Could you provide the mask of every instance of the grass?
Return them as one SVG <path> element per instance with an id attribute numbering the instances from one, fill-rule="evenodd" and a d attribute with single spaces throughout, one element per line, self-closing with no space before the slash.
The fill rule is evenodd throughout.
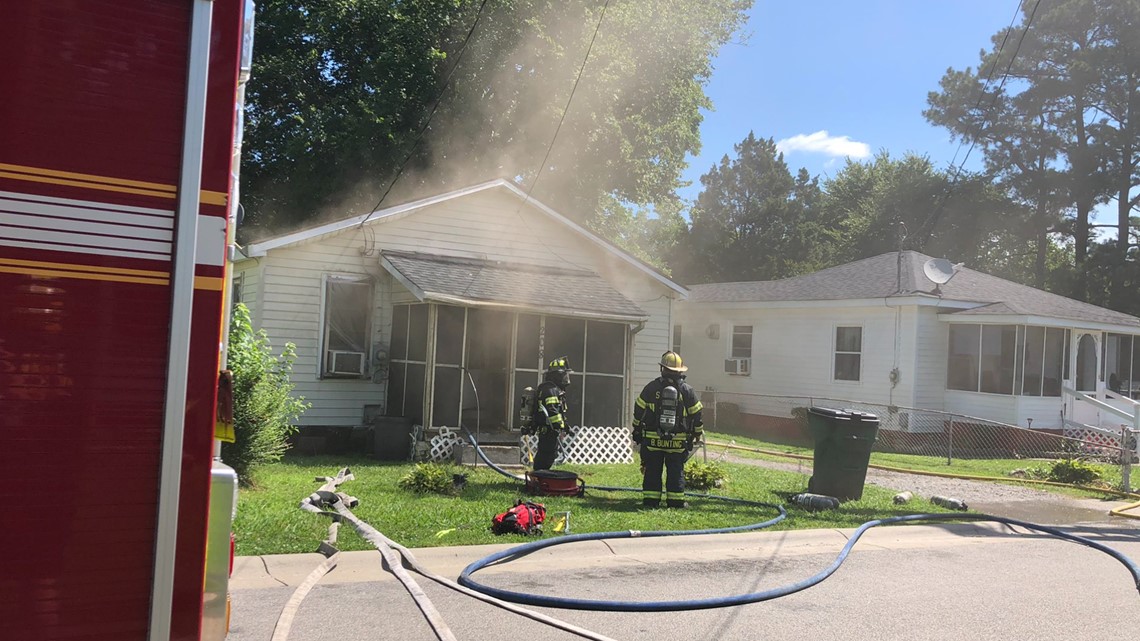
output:
<path id="1" fill-rule="evenodd" d="M 408 547 L 423 547 L 521 542 L 527 538 L 515 535 L 495 536 L 489 530 L 492 517 L 523 497 L 521 485 L 484 467 L 462 470 L 470 475 L 466 488 L 457 496 L 422 495 L 399 488 L 396 482 L 413 467 L 409 464 L 381 463 L 373 460 L 336 457 L 289 457 L 283 462 L 262 468 L 255 477 L 255 488 L 241 490 L 235 527 L 238 555 L 313 552 L 326 535 L 329 519 L 301 511 L 298 503 L 321 485 L 313 477 L 333 475 L 340 467 L 349 466 L 357 479 L 341 486 L 342 491 L 361 500 L 353 512 L 392 539 Z M 699 529 L 725 527 L 768 520 L 775 512 L 705 499 L 690 499 L 688 510 L 641 509 L 639 493 L 590 491 L 590 486 L 641 487 L 637 465 L 567 466 L 586 480 L 586 498 L 540 497 L 552 518 L 556 512 L 570 511 L 573 533 L 625 530 Z M 811 513 L 787 504 L 789 496 L 804 491 L 808 477 L 801 474 L 766 469 L 748 465 L 721 463 L 729 475 L 726 486 L 711 493 L 759 501 L 787 505 L 789 518 L 770 529 L 849 528 L 875 518 L 922 512 L 946 512 L 920 498 L 901 506 L 892 504 L 893 491 L 867 485 L 862 500 L 844 503 L 839 510 Z M 342 527 L 337 546 L 344 550 L 372 549 L 351 528 Z"/>
<path id="2" fill-rule="evenodd" d="M 871 464 L 911 470 L 977 476 L 1008 478 L 1008 483 L 1026 485 L 1008 474 L 1014 471 L 1032 468 L 1048 468 L 1051 459 L 952 459 L 949 465 L 943 457 L 877 452 L 872 452 L 870 459 Z M 736 445 L 807 456 L 812 456 L 812 448 L 771 443 L 745 437 L 725 434 L 707 433 L 707 438 L 725 443 L 735 441 Z M 1113 487 L 1119 487 L 1122 482 L 1120 467 L 1101 463 L 1091 463 L 1101 473 L 1102 481 Z M 752 459 L 788 462 L 797 460 L 792 458 L 749 452 L 741 450 L 727 450 L 730 454 Z M 1037 488 L 1064 494 L 1085 497 L 1092 495 L 1100 498 L 1102 494 L 1078 489 L 1030 484 Z M 710 461 L 720 454 L 724 449 L 711 444 L 708 449 Z"/>

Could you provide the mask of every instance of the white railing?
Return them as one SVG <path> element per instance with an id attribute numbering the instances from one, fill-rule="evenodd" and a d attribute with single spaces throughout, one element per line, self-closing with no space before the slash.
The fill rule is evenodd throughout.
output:
<path id="1" fill-rule="evenodd" d="M 630 429 L 626 427 L 586 426 L 573 428 L 570 434 L 563 437 L 555 464 L 584 464 L 629 463 L 633 461 L 633 453 Z M 431 438 L 428 456 L 434 462 L 449 461 L 453 459 L 455 444 L 467 442 L 458 428 L 440 427 L 437 435 Z M 520 435 L 519 440 L 520 464 L 529 465 L 537 449 L 537 435 Z"/>
<path id="2" fill-rule="evenodd" d="M 1062 393 L 1067 397 L 1088 403 L 1099 410 L 1124 419 L 1128 423 L 1121 423 L 1119 429 L 1120 447 L 1122 451 L 1122 484 L 1125 492 L 1130 492 L 1130 471 L 1133 457 L 1140 454 L 1140 407 L 1140 403 L 1128 398 L 1109 391 L 1104 392 L 1106 398 L 1119 402 L 1131 408 L 1132 412 L 1066 386 L 1062 386 Z M 1099 429 L 1107 429 L 1098 424 Z"/>

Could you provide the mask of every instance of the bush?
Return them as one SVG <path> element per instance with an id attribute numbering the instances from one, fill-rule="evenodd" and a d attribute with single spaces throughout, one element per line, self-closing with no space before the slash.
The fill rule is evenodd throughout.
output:
<path id="1" fill-rule="evenodd" d="M 1064 459 L 1055 461 L 1047 467 L 1036 467 L 1025 469 L 1025 476 L 1033 479 L 1079 485 L 1090 485 L 1102 479 L 1101 471 L 1095 466 L 1078 459 Z"/>
<path id="2" fill-rule="evenodd" d="M 399 479 L 398 483 L 399 487 L 420 493 L 451 494 L 457 493 L 458 487 L 456 476 L 451 469 L 443 465 L 435 463 L 417 463 L 410 472 Z"/>
<path id="3" fill-rule="evenodd" d="M 1057 482 L 1084 485 L 1090 484 L 1101 479 L 1101 472 L 1095 466 L 1077 459 L 1059 460 L 1053 463 L 1049 471 L 1048 479 Z"/>
<path id="4" fill-rule="evenodd" d="M 287 438 L 297 430 L 293 423 L 309 406 L 302 398 L 291 396 L 295 385 L 289 380 L 295 356 L 295 346 L 287 342 L 279 358 L 273 355 L 268 337 L 264 330 L 253 332 L 248 309 L 240 303 L 235 306 L 231 323 L 227 356 L 228 367 L 233 373 L 235 443 L 222 443 L 222 460 L 235 469 L 242 485 L 249 486 L 252 482 L 252 473 L 258 466 L 280 460 L 288 447 Z"/>
<path id="5" fill-rule="evenodd" d="M 686 489 L 705 490 L 722 487 L 728 480 L 727 475 L 722 467 L 714 462 L 708 463 L 692 461 L 688 463 L 684 469 L 684 474 Z"/>

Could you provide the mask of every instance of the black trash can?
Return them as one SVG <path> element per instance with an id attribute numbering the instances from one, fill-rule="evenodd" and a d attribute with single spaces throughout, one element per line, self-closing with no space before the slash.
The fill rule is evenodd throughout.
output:
<path id="1" fill-rule="evenodd" d="M 843 501 L 860 499 L 862 495 L 871 452 L 877 437 L 879 421 L 875 415 L 857 410 L 811 407 L 808 411 L 808 423 L 815 444 L 814 453 L 813 475 L 809 481 L 808 492 L 831 496 Z"/>
<path id="2" fill-rule="evenodd" d="M 376 417 L 373 421 L 373 457 L 382 460 L 409 460 L 412 445 L 411 438 L 413 431 L 413 417 Z"/>

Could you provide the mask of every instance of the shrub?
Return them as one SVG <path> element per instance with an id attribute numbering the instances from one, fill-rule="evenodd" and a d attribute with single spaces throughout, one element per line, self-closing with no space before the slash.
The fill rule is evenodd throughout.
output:
<path id="1" fill-rule="evenodd" d="M 235 306 L 231 321 L 227 360 L 229 368 L 233 373 L 235 443 L 222 443 L 222 460 L 236 470 L 242 485 L 249 486 L 252 482 L 252 473 L 258 466 L 280 460 L 288 447 L 287 438 L 297 430 L 293 423 L 309 406 L 303 399 L 292 395 L 294 386 L 289 379 L 295 357 L 295 346 L 287 342 L 279 357 L 273 355 L 268 337 L 264 330 L 253 332 L 248 309 L 240 303 Z"/>
<path id="2" fill-rule="evenodd" d="M 1101 479 L 1101 472 L 1095 466 L 1078 459 L 1057 460 L 1051 466 L 1048 476 L 1049 480 L 1057 482 L 1084 485 L 1090 484 Z"/>
<path id="3" fill-rule="evenodd" d="M 709 463 L 690 461 L 684 469 L 686 488 L 697 490 L 705 490 L 722 487 L 728 480 L 727 474 L 721 466 L 715 462 Z"/>
<path id="4" fill-rule="evenodd" d="M 1046 467 L 1034 467 L 1026 469 L 1024 475 L 1029 478 L 1040 480 L 1046 480 L 1054 482 L 1081 485 L 1089 485 L 1098 481 L 1103 477 L 1100 471 L 1096 466 L 1077 459 L 1064 459 L 1055 461 Z"/>
<path id="5" fill-rule="evenodd" d="M 421 493 L 450 494 L 456 493 L 461 485 L 457 481 L 457 476 L 446 466 L 435 463 L 416 463 L 410 472 L 399 479 L 398 484 L 401 488 Z"/>

